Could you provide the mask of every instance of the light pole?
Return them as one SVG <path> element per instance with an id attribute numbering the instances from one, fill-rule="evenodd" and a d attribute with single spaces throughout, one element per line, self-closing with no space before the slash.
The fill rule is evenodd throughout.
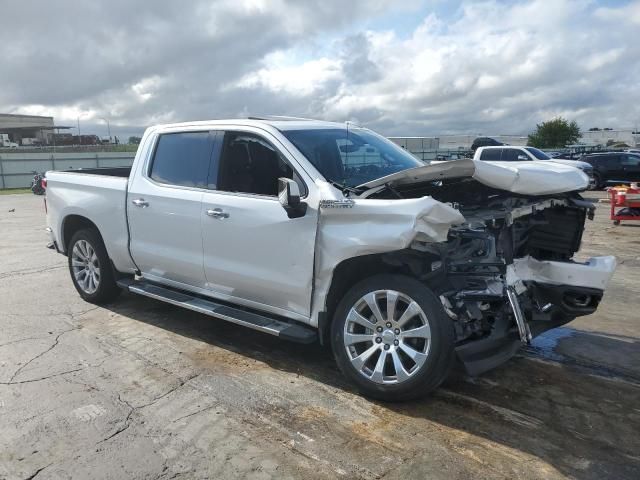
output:
<path id="1" fill-rule="evenodd" d="M 110 126 L 109 120 L 107 118 L 101 117 L 101 119 L 105 121 L 107 124 L 108 129 L 109 143 L 111 143 L 111 139 Z"/>

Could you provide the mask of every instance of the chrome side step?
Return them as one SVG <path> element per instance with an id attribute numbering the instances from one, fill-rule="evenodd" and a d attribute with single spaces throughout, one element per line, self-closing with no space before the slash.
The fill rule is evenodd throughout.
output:
<path id="1" fill-rule="evenodd" d="M 143 280 L 123 279 L 117 282 L 119 287 L 133 293 L 142 295 L 224 320 L 285 339 L 294 342 L 308 344 L 317 341 L 317 332 L 312 328 L 254 313 L 218 303 L 207 299 L 158 285 Z"/>

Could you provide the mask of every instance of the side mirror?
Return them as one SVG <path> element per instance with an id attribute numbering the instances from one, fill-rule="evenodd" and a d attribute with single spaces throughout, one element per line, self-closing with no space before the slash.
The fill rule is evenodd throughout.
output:
<path id="1" fill-rule="evenodd" d="M 300 190 L 298 185 L 293 179 L 282 177 L 278 179 L 278 198 L 280 203 L 286 212 L 289 218 L 298 218 L 304 216 L 306 212 L 307 206 L 306 202 L 301 202 L 300 197 Z"/>
<path id="2" fill-rule="evenodd" d="M 518 154 L 517 159 L 519 161 L 528 161 L 530 160 L 528 156 L 524 154 Z"/>

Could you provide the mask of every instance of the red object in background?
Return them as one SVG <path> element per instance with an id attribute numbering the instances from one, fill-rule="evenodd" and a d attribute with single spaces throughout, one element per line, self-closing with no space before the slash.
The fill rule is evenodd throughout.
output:
<path id="1" fill-rule="evenodd" d="M 610 218 L 617 225 L 623 220 L 631 220 L 640 221 L 640 215 L 629 215 L 629 209 L 640 209 L 640 188 L 622 187 L 613 187 L 608 190 L 611 208 Z M 622 211 L 626 209 L 626 213 Z"/>
<path id="2" fill-rule="evenodd" d="M 47 182 L 46 178 L 42 178 L 41 181 L 41 187 L 46 190 L 47 186 Z"/>

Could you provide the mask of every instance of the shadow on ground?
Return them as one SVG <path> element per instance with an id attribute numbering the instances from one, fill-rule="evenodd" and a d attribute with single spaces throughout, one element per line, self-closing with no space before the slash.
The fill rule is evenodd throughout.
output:
<path id="1" fill-rule="evenodd" d="M 369 427 L 378 428 L 399 425 L 390 435 L 397 435 L 400 443 L 410 441 L 411 432 L 425 425 L 440 425 L 455 429 L 473 441 L 488 441 L 490 445 L 500 445 L 540 459 L 567 476 L 583 478 L 640 478 L 640 436 L 640 411 L 637 407 L 640 390 L 635 371 L 627 365 L 608 365 L 605 370 L 595 368 L 598 352 L 639 353 L 635 339 L 581 333 L 566 336 L 545 347 L 529 349 L 503 366 L 478 378 L 470 378 L 460 374 L 453 374 L 435 394 L 424 400 L 399 404 L 363 401 L 374 407 L 379 424 Z M 329 350 L 317 345 L 300 345 L 282 341 L 277 338 L 145 298 L 126 295 L 108 308 L 123 316 L 263 362 L 274 369 L 298 374 L 343 392 L 352 392 L 351 386 L 343 379 L 334 362 Z M 491 466 L 495 452 L 487 447 L 485 461 Z M 589 359 L 590 348 L 597 352 L 596 359 Z"/>

